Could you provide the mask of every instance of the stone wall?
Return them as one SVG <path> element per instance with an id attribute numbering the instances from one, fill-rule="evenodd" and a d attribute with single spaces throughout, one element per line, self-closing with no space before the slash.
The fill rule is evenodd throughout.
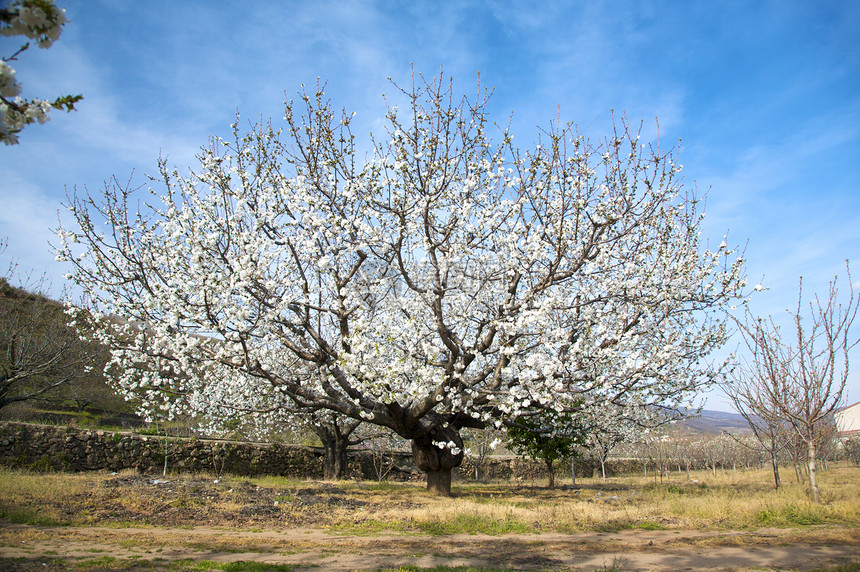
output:
<path id="1" fill-rule="evenodd" d="M 161 473 L 166 464 L 168 472 L 203 472 L 212 474 L 257 475 L 275 475 L 301 479 L 321 479 L 323 474 L 322 450 L 318 448 L 278 444 L 241 442 L 217 440 L 155 436 L 136 433 L 89 430 L 71 427 L 6 422 L 0 424 L 0 465 L 40 471 L 136 470 L 143 473 Z M 506 480 L 539 483 L 547 477 L 543 463 L 512 457 L 492 457 L 479 464 L 467 458 L 453 476 L 458 480 Z M 396 453 L 387 459 L 379 459 L 364 450 L 350 453 L 350 474 L 355 478 L 375 480 L 380 470 L 388 480 L 420 480 L 424 476 L 412 465 L 409 453 Z M 641 463 L 613 461 L 607 465 L 607 475 L 641 471 Z M 595 469 L 590 461 L 578 459 L 576 463 L 577 477 L 592 477 Z M 557 480 L 570 478 L 570 466 L 560 464 L 556 470 Z"/>
<path id="2" fill-rule="evenodd" d="M 261 474 L 316 478 L 322 476 L 321 455 L 310 448 L 275 444 L 245 443 L 203 439 L 169 438 L 131 433 L 80 429 L 69 427 L 46 426 L 17 423 L 2 423 L 0 427 L 0 463 L 10 466 L 40 470 L 54 470 L 71 471 L 136 469 L 141 472 L 162 472 L 166 461 L 168 471 L 206 472 L 216 474 L 256 475 Z"/>

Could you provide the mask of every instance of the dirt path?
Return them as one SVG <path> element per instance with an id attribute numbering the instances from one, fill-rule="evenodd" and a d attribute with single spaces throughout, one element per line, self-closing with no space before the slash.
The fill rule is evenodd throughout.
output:
<path id="1" fill-rule="evenodd" d="M 762 529 L 754 532 L 648 531 L 641 530 L 610 533 L 515 535 L 492 536 L 482 535 L 431 536 L 416 534 L 354 536 L 331 534 L 317 528 L 293 528 L 286 530 L 235 530 L 224 528 L 155 528 L 41 527 L 0 523 L 0 568 L 7 570 L 161 570 L 178 561 L 186 561 L 189 567 L 203 561 L 226 562 L 249 561 L 296 566 L 295 570 L 369 570 L 406 565 L 421 567 L 448 566 L 507 567 L 520 570 L 568 569 L 585 570 L 612 568 L 620 570 L 805 570 L 826 568 L 860 560 L 860 539 L 848 529 L 823 535 L 821 543 L 794 544 L 791 530 Z"/>
<path id="2" fill-rule="evenodd" d="M 693 530 L 650 515 L 619 520 L 618 511 L 636 511 L 642 491 L 622 488 L 580 487 L 575 490 L 514 489 L 493 485 L 449 499 L 428 496 L 418 485 L 386 486 L 362 483 L 292 482 L 284 484 L 195 476 L 163 478 L 135 474 L 20 477 L 8 481 L 0 507 L 25 525 L 0 521 L 0 570 L 92 572 L 98 570 L 193 572 L 224 568 L 228 562 L 256 562 L 283 566 L 278 570 L 376 570 L 407 565 L 422 568 L 468 566 L 529 570 L 821 570 L 860 560 L 860 531 L 854 519 L 843 517 L 834 523 L 782 529 L 727 530 L 717 521 Z M 604 522 L 608 531 L 565 534 L 559 530 L 592 530 Z M 589 527 L 564 529 L 558 523 L 589 522 Z M 702 489 L 688 491 L 693 501 Z M 579 521 L 571 518 L 571 511 L 578 511 Z M 476 530 L 483 534 L 452 534 Z M 621 523 L 642 528 L 621 527 Z"/>

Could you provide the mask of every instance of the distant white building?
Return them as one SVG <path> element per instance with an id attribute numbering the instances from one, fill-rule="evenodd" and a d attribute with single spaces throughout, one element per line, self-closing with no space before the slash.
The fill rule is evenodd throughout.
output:
<path id="1" fill-rule="evenodd" d="M 860 436 L 860 401 L 851 405 L 841 408 L 834 413 L 837 430 L 838 437 Z"/>

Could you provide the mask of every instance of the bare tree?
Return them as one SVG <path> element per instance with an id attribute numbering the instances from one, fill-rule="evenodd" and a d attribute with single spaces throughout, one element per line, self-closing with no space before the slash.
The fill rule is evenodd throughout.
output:
<path id="1" fill-rule="evenodd" d="M 856 466 L 860 466 L 860 437 L 852 436 L 842 440 L 841 445 L 844 456 L 852 463 Z"/>
<path id="2" fill-rule="evenodd" d="M 464 451 L 466 456 L 474 468 L 474 480 L 477 482 L 489 482 L 490 457 L 502 443 L 504 435 L 502 431 L 490 428 L 481 430 L 479 429 L 466 429 L 463 433 L 463 438 L 465 447 Z"/>
<path id="3" fill-rule="evenodd" d="M 653 410 L 646 408 L 639 409 L 621 407 L 610 404 L 593 410 L 583 421 L 585 437 L 585 445 L 592 459 L 599 463 L 602 479 L 606 481 L 606 463 L 611 453 L 622 443 L 635 441 L 643 430 L 663 425 L 669 422 L 667 416 L 656 414 Z"/>
<path id="4" fill-rule="evenodd" d="M 753 317 L 749 311 L 739 324 L 744 342 L 753 356 L 739 368 L 738 375 L 755 382 L 755 389 L 761 392 L 760 401 L 803 442 L 807 455 L 810 497 L 815 502 L 821 502 L 816 475 L 817 446 L 827 430 L 834 411 L 841 403 L 849 368 L 849 352 L 860 340 L 850 337 L 850 328 L 857 314 L 860 298 L 855 297 L 851 281 L 850 268 L 846 264 L 849 292 L 847 305 L 840 304 L 836 278 L 830 283 L 827 296 L 822 299 L 816 295 L 808 304 L 808 316 L 804 310 L 802 277 L 800 281 L 796 311 L 791 312 L 791 332 L 785 335 L 772 316 L 765 319 Z"/>
<path id="5" fill-rule="evenodd" d="M 100 371 L 93 372 L 92 364 L 99 359 L 99 347 L 95 344 L 82 341 L 73 327 L 68 326 L 62 305 L 40 293 L 37 283 L 36 288 L 18 287 L 11 285 L 9 280 L 15 272 L 15 264 L 11 263 L 5 277 L 0 275 L 0 409 L 14 403 L 56 396 L 57 390 L 63 386 L 101 376 Z M 5 250 L 6 240 L 0 242 L 0 254 Z"/>
<path id="6" fill-rule="evenodd" d="M 770 457 L 772 466 L 775 488 L 778 489 L 781 483 L 778 458 L 780 451 L 786 447 L 792 435 L 790 427 L 783 421 L 778 403 L 772 397 L 780 394 L 778 381 L 772 377 L 755 375 L 756 370 L 753 364 L 745 361 L 744 366 L 734 371 L 731 385 L 724 388 L 724 392 L 730 399 L 735 410 L 744 418 L 757 440 Z"/>

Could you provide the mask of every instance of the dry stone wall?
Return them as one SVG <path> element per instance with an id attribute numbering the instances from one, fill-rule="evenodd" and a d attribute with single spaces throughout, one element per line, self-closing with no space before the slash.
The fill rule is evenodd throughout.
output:
<path id="1" fill-rule="evenodd" d="M 276 444 L 264 444 L 154 436 L 137 434 L 18 423 L 0 423 L 0 463 L 9 466 L 40 470 L 54 470 L 71 471 L 136 469 L 141 472 L 162 472 L 166 464 L 168 471 L 208 472 L 218 474 L 256 475 L 260 474 L 315 478 L 323 476 L 320 455 L 310 448 Z"/>
<path id="2" fill-rule="evenodd" d="M 0 465 L 42 471 L 136 470 L 143 473 L 161 473 L 166 465 L 168 472 L 204 472 L 213 474 L 256 475 L 275 475 L 301 479 L 321 479 L 323 475 L 322 449 L 290 445 L 169 437 L 133 433 L 82 429 L 74 427 L 5 422 L 0 424 Z M 455 479 L 462 480 L 533 482 L 537 484 L 546 477 L 545 467 L 540 463 L 515 457 L 492 457 L 478 464 L 467 458 L 454 475 Z M 350 453 L 350 475 L 355 478 L 374 480 L 381 471 L 388 480 L 421 480 L 423 475 L 411 462 L 410 454 L 397 454 L 383 461 L 365 450 Z M 588 460 L 576 461 L 577 477 L 592 477 L 594 467 Z M 607 475 L 642 469 L 621 463 L 607 464 Z M 569 478 L 570 466 L 559 466 L 556 471 L 557 479 Z"/>

